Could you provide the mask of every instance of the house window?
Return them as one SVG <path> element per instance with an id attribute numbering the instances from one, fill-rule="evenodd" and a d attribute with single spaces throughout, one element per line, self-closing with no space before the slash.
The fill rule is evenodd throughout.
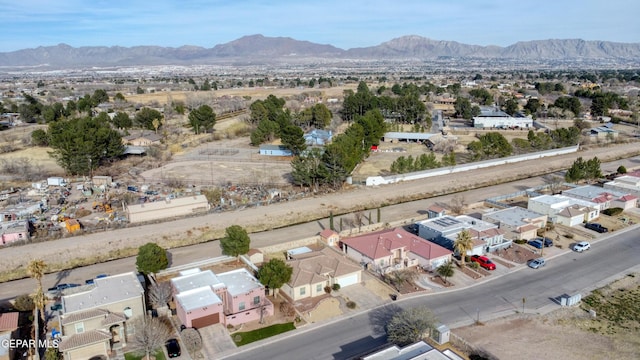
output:
<path id="1" fill-rule="evenodd" d="M 246 306 L 245 307 L 245 302 L 240 302 L 239 305 L 239 309 L 240 311 L 244 310 Z"/>
<path id="2" fill-rule="evenodd" d="M 316 292 L 318 292 L 318 293 L 322 291 L 322 284 L 317 284 L 316 287 Z"/>
<path id="3" fill-rule="evenodd" d="M 303 287 L 301 288 L 300 289 L 300 295 L 305 295 L 306 293 L 306 289 L 307 288 Z"/>
<path id="4" fill-rule="evenodd" d="M 75 328 L 76 334 L 79 334 L 84 332 L 84 326 L 83 322 L 80 322 L 75 324 Z"/>
<path id="5" fill-rule="evenodd" d="M 255 296 L 254 299 L 253 303 L 257 305 L 258 304 L 259 304 L 261 299 L 260 296 Z"/>

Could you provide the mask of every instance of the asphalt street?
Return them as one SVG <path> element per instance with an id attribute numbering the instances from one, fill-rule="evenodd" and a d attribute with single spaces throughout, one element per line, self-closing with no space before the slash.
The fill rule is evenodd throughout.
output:
<path id="1" fill-rule="evenodd" d="M 639 270 L 640 244 L 636 228 L 620 231 L 592 244 L 592 249 L 584 253 L 569 252 L 550 259 L 545 267 L 537 270 L 524 267 L 498 278 L 468 288 L 398 300 L 394 303 L 344 318 L 340 318 L 324 323 L 313 324 L 289 333 L 248 345 L 223 358 L 228 359 L 256 359 L 285 360 L 297 358 L 303 353 L 305 359 L 350 359 L 387 342 L 383 326 L 393 314 L 401 309 L 425 304 L 434 312 L 440 321 L 452 328 L 511 314 L 522 310 L 523 297 L 525 301 L 524 311 L 528 313 L 545 313 L 560 307 L 556 299 L 563 295 L 584 294 L 630 272 Z"/>

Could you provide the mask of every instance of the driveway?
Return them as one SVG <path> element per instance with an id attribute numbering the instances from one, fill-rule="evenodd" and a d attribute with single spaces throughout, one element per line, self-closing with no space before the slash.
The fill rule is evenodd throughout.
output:
<path id="1" fill-rule="evenodd" d="M 222 323 L 213 325 L 198 329 L 202 338 L 203 346 L 201 353 L 203 355 L 202 359 L 214 359 L 219 358 L 221 353 L 229 353 L 234 351 L 237 347 Z"/>

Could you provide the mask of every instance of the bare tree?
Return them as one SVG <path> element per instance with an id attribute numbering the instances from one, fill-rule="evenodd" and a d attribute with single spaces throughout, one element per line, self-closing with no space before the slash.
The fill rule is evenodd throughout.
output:
<path id="1" fill-rule="evenodd" d="M 153 317 L 146 315 L 133 319 L 129 324 L 133 329 L 134 333 L 130 341 L 132 345 L 140 355 L 144 355 L 146 360 L 150 360 L 150 354 L 160 349 L 172 335 L 173 329 L 170 320 L 165 317 Z"/>
<path id="2" fill-rule="evenodd" d="M 168 282 L 160 282 L 162 283 L 157 283 L 151 286 L 149 290 L 149 303 L 156 309 L 167 305 L 167 303 L 171 300 L 172 294 L 171 287 Z"/>
<path id="3" fill-rule="evenodd" d="M 451 200 L 449 206 L 452 212 L 457 215 L 462 214 L 462 213 L 466 207 L 466 201 L 464 196 L 462 195 L 455 195 Z"/>
<path id="4" fill-rule="evenodd" d="M 418 306 L 420 307 L 410 308 L 397 313 L 393 316 L 386 326 L 389 341 L 402 346 L 410 344 L 422 339 L 427 336 L 429 331 L 434 328 L 437 321 L 432 312 L 426 306 Z"/>
<path id="5" fill-rule="evenodd" d="M 354 218 L 354 222 L 358 227 L 358 231 L 360 231 L 363 224 L 363 221 L 364 215 L 362 211 L 357 211 L 353 214 Z"/>
<path id="6" fill-rule="evenodd" d="M 192 328 L 188 328 L 181 331 L 182 342 L 190 354 L 194 354 L 202 349 L 202 338 L 200 334 L 196 329 Z"/>
<path id="7" fill-rule="evenodd" d="M 561 177 L 556 175 L 547 175 L 543 177 L 543 178 L 548 187 L 552 194 L 557 194 L 561 191 L 564 181 L 565 180 Z"/>

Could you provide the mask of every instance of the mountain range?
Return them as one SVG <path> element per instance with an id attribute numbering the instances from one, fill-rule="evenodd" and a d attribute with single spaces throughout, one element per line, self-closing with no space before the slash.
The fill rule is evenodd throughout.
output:
<path id="1" fill-rule="evenodd" d="M 0 53 L 0 67 L 30 67 L 69 68 L 93 66 L 176 65 L 237 64 L 250 64 L 289 63 L 328 60 L 332 61 L 347 60 L 395 60 L 416 61 L 447 58 L 480 59 L 510 59 L 526 61 L 627 61 L 636 62 L 640 57 L 640 43 L 622 43 L 603 41 L 588 41 L 577 39 L 556 39 L 518 42 L 507 47 L 470 45 L 452 41 L 440 41 L 414 35 L 399 37 L 375 46 L 349 49 L 345 50 L 332 46 L 297 40 L 289 37 L 266 37 L 262 35 L 243 36 L 236 40 L 209 48 L 194 46 L 171 47 L 147 46 L 124 47 L 118 46 L 107 47 L 103 46 L 73 47 L 63 44 Z"/>

